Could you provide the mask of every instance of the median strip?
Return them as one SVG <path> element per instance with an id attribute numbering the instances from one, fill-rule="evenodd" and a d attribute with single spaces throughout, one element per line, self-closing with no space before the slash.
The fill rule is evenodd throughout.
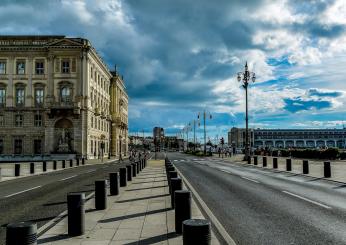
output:
<path id="1" fill-rule="evenodd" d="M 282 191 L 282 192 L 295 197 L 311 203 L 322 207 L 328 209 L 332 209 L 331 207 L 320 203 L 309 199 L 298 195 L 287 191 Z"/>
<path id="2" fill-rule="evenodd" d="M 28 189 L 18 192 L 5 196 L 5 198 L 11 197 L 16 195 L 21 194 L 25 192 L 27 192 L 41 187 L 42 186 L 38 186 Z"/>

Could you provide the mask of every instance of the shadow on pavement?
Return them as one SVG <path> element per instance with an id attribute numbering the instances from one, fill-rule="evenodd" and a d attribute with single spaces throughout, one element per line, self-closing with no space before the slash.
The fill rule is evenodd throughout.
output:
<path id="1" fill-rule="evenodd" d="M 148 181 L 146 182 L 142 181 L 144 182 L 140 182 L 132 183 L 133 184 L 139 184 L 148 183 L 159 182 L 163 182 L 167 180 L 161 180 L 159 181 Z"/>
<path id="2" fill-rule="evenodd" d="M 160 243 L 160 242 L 168 240 L 168 239 L 178 237 L 179 235 L 174 232 L 172 232 L 170 233 L 161 235 L 148 238 L 144 238 L 139 241 L 127 243 L 124 245 L 146 245 Z"/>
<path id="3" fill-rule="evenodd" d="M 143 200 L 156 198 L 169 196 L 169 194 L 161 194 L 163 195 L 158 195 L 145 197 L 139 198 L 131 199 L 116 201 L 116 203 L 123 203 L 137 201 Z"/>
<path id="4" fill-rule="evenodd" d="M 145 188 L 131 189 L 125 191 L 131 191 L 144 190 L 156 188 L 168 187 L 168 185 L 164 185 L 162 186 L 157 186 Z"/>
<path id="5" fill-rule="evenodd" d="M 169 211 L 172 209 L 168 208 L 164 208 L 164 209 L 153 210 L 151 211 L 139 213 L 127 215 L 122 216 L 118 217 L 111 218 L 100 220 L 99 223 L 105 223 L 117 221 L 133 218 L 134 218 L 147 215 L 155 214 L 163 212 Z"/>
<path id="6" fill-rule="evenodd" d="M 66 234 L 59 234 L 61 235 L 57 235 L 50 237 L 39 239 L 37 240 L 38 244 L 44 243 L 57 241 L 62 240 L 69 238 L 71 237 Z"/>

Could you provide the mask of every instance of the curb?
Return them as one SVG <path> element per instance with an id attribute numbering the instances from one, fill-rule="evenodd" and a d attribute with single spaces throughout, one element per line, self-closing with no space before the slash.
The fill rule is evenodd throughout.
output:
<path id="1" fill-rule="evenodd" d="M 176 166 L 176 170 L 182 179 L 188 189 L 191 191 L 197 202 L 206 214 L 211 221 L 214 226 L 219 234 L 220 234 L 223 240 L 229 245 L 236 245 L 235 241 L 232 238 L 226 231 L 225 229 L 205 203 L 185 177 Z"/>

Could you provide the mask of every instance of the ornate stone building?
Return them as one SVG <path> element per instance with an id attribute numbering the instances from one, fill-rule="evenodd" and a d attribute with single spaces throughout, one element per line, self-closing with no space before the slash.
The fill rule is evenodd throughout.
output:
<path id="1" fill-rule="evenodd" d="M 64 36 L 0 36 L 0 153 L 3 157 L 7 155 L 17 156 L 30 155 L 42 155 L 49 156 L 71 154 L 91 158 L 108 156 L 110 149 L 114 146 L 113 155 L 118 155 L 116 140 L 112 138 L 115 131 L 115 138 L 127 137 L 127 106 L 128 100 L 123 82 L 118 75 L 114 75 L 107 67 L 88 40 L 80 38 L 68 38 Z M 112 93 L 114 87 L 121 88 L 122 93 L 116 94 Z M 120 109 L 113 111 L 113 105 L 119 105 Z M 123 120 L 119 123 L 118 118 L 121 114 Z M 128 149 L 124 146 L 123 155 Z M 125 139 L 124 144 L 128 144 Z"/>

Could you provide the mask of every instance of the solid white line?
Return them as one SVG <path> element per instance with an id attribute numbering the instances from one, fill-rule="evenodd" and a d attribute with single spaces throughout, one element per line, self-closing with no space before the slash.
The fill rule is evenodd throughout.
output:
<path id="1" fill-rule="evenodd" d="M 64 181 L 75 177 L 79 175 L 74 175 L 60 180 L 58 181 Z"/>
<path id="2" fill-rule="evenodd" d="M 287 194 L 298 198 L 314 204 L 322 207 L 327 209 L 331 209 L 331 207 L 320 203 L 309 199 L 298 195 L 287 191 L 282 191 L 282 192 Z"/>
<path id="3" fill-rule="evenodd" d="M 36 189 L 41 187 L 42 186 L 38 186 L 28 189 L 15 193 L 5 196 L 5 198 L 11 197 L 22 193 Z"/>
<path id="4" fill-rule="evenodd" d="M 240 177 L 242 178 L 256 183 L 261 183 L 257 181 L 243 176 Z"/>

